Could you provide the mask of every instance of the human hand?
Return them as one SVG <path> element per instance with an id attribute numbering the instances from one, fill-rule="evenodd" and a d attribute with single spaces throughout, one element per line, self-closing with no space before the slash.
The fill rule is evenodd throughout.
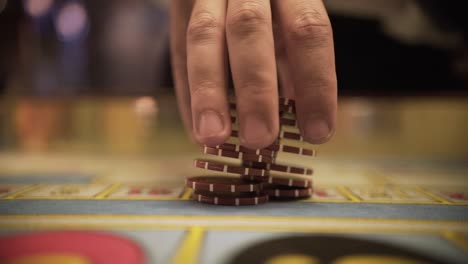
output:
<path id="1" fill-rule="evenodd" d="M 198 142 L 208 145 L 222 144 L 230 136 L 231 130 L 230 113 L 228 107 L 227 92 L 229 63 L 235 88 L 237 109 L 239 120 L 241 145 L 252 148 L 263 148 L 274 142 L 279 132 L 278 107 L 278 76 L 282 87 L 284 96 L 296 100 L 296 111 L 301 133 L 306 141 L 317 144 L 326 142 L 331 136 L 335 128 L 335 120 L 337 104 L 337 91 L 332 30 L 328 16 L 322 0 L 171 0 L 171 53 L 174 78 L 179 107 L 186 127 Z"/>

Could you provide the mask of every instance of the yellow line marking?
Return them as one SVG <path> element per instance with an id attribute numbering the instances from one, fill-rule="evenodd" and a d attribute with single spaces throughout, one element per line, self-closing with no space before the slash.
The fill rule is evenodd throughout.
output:
<path id="1" fill-rule="evenodd" d="M 226 224 L 217 226 L 207 223 L 208 224 L 199 225 L 209 231 L 236 231 L 277 232 L 318 233 L 372 233 L 393 234 L 391 233 L 411 234 L 423 234 L 440 235 L 442 230 L 447 227 L 440 225 L 440 228 L 430 228 L 432 229 L 413 227 L 409 227 L 401 228 L 396 225 L 392 226 L 378 226 L 354 227 L 349 225 L 345 226 L 323 227 L 325 226 L 265 226 L 260 223 L 251 226 L 247 225 Z M 180 224 L 160 223 L 150 223 L 146 224 L 136 223 L 113 224 L 109 218 L 109 223 L 93 224 L 95 225 L 81 223 L 77 224 L 75 223 L 63 224 L 49 223 L 41 224 L 35 223 L 17 224 L 13 224 L 6 226 L 1 225 L 0 230 L 46 230 L 55 229 L 74 230 L 78 229 L 87 230 L 151 230 L 183 230 L 191 227 L 190 224 L 184 225 Z M 468 229 L 465 227 L 454 227 L 456 232 L 466 232 Z"/>
<path id="2" fill-rule="evenodd" d="M 265 225 L 265 221 L 259 222 L 254 222 L 250 225 L 231 223 L 220 224 L 217 220 L 216 222 L 198 223 L 196 225 L 210 231 L 227 231 L 231 230 L 240 231 L 282 232 L 297 232 L 306 233 L 310 232 L 333 233 L 386 233 L 419 234 L 425 234 L 440 235 L 442 230 L 449 230 L 459 232 L 468 232 L 468 226 L 446 225 L 441 223 L 437 223 L 432 227 L 427 227 L 415 225 L 410 226 L 407 222 L 405 226 L 398 225 L 400 223 L 393 223 L 386 226 L 367 224 L 356 226 L 346 222 L 344 226 L 340 226 L 339 222 L 324 226 L 314 225 L 308 226 L 304 226 L 297 223 L 288 224 L 284 224 L 280 226 L 274 225 Z M 52 222 L 47 222 L 48 219 L 43 219 L 42 223 L 37 221 L 33 222 L 28 222 L 21 224 L 17 222 L 13 222 L 10 224 L 0 224 L 0 229 L 13 230 L 38 230 L 61 229 L 110 230 L 120 229 L 127 230 L 181 230 L 192 227 L 190 221 L 179 221 L 179 223 L 172 223 L 168 221 L 165 223 L 155 222 L 141 223 L 129 220 L 124 223 L 116 223 L 110 218 L 98 223 L 78 223 L 65 219 L 60 223 Z M 317 222 L 323 223 L 326 220 L 314 219 Z M 92 216 L 87 217 L 92 219 Z"/>
<path id="3" fill-rule="evenodd" d="M 384 199 L 380 200 L 365 200 L 358 202 L 360 203 L 373 204 L 404 204 L 425 205 L 440 205 L 441 203 L 434 200 L 427 201 L 409 200 L 392 200 L 388 199 L 382 200 Z M 334 199 L 326 200 L 328 199 L 314 198 L 315 197 L 308 199 L 304 200 L 300 200 L 297 202 L 316 203 L 356 203 L 355 201 Z M 456 204 L 449 204 L 451 205 L 464 205 L 460 203 Z"/>
<path id="4" fill-rule="evenodd" d="M 188 230 L 186 235 L 180 247 L 175 254 L 173 259 L 171 263 L 176 264 L 194 264 L 198 263 L 200 250 L 201 246 L 203 242 L 204 232 L 203 227 L 193 227 Z"/>
<path id="5" fill-rule="evenodd" d="M 13 193 L 2 198 L 0 199 L 14 199 L 18 197 L 19 196 L 42 187 L 42 185 L 40 184 L 35 184 L 31 186 L 30 186 Z"/>
<path id="6" fill-rule="evenodd" d="M 108 187 L 103 191 L 99 193 L 94 196 L 95 199 L 103 199 L 107 198 L 110 194 L 117 190 L 121 185 L 121 184 L 116 183 L 118 184 L 113 184 Z"/>
<path id="7" fill-rule="evenodd" d="M 338 186 L 337 189 L 342 195 L 346 197 L 353 202 L 360 203 L 362 200 L 351 192 L 347 187 L 343 186 Z"/>
<path id="8" fill-rule="evenodd" d="M 189 188 L 186 188 L 185 192 L 183 194 L 180 199 L 181 200 L 190 200 L 190 198 L 193 192 L 193 190 Z"/>
<path id="9" fill-rule="evenodd" d="M 130 201 L 179 201 L 181 200 L 177 197 L 127 197 L 117 196 L 115 197 L 107 197 L 104 199 L 108 200 L 119 201 L 117 200 L 123 201 L 121 200 Z"/>
<path id="10" fill-rule="evenodd" d="M 300 200 L 298 202 L 315 203 L 352 203 L 354 202 L 346 199 L 341 200 L 337 199 L 335 200 L 329 199 L 331 200 L 322 199 L 324 200 L 313 198 L 308 198 L 310 199 Z"/>
<path id="11" fill-rule="evenodd" d="M 400 198 L 404 199 L 408 199 L 408 201 L 412 201 L 408 198 L 408 196 L 406 192 L 401 189 L 403 188 L 398 187 L 394 187 L 395 194 L 399 196 Z"/>
<path id="12" fill-rule="evenodd" d="M 435 200 L 443 204 L 447 204 L 449 205 L 454 204 L 449 201 L 443 198 L 438 195 L 434 194 L 431 192 L 421 187 L 416 187 L 416 191 L 417 191 L 425 195 L 430 197 Z"/>
<path id="13" fill-rule="evenodd" d="M 97 174 L 96 174 L 90 179 L 88 183 L 91 184 L 111 184 L 116 182 L 109 182 L 105 180 L 101 180 L 106 178 L 107 177 L 111 178 L 108 172 L 101 172 Z"/>
<path id="14" fill-rule="evenodd" d="M 0 217 L 0 229 L 17 230 L 75 229 L 108 230 L 120 229 L 131 230 L 177 230 L 189 228 L 195 226 L 202 227 L 209 231 L 224 230 L 275 232 L 291 232 L 356 233 L 386 233 L 441 234 L 441 230 L 461 232 L 468 232 L 468 221 L 437 221 L 406 219 L 332 218 L 322 218 L 312 217 L 308 218 L 280 217 L 225 216 L 180 216 L 134 215 L 6 215 Z"/>
<path id="15" fill-rule="evenodd" d="M 459 247 L 465 250 L 466 251 L 468 251 L 468 240 L 464 236 L 463 234 L 451 231 L 447 231 L 441 234 L 446 239 L 450 241 Z"/>
<path id="16" fill-rule="evenodd" d="M 340 233 L 359 234 L 357 233 L 372 234 L 378 233 L 385 234 L 393 234 L 397 233 L 404 234 L 429 234 L 436 235 L 440 234 L 440 230 L 410 229 L 400 229 L 395 227 L 391 228 L 373 228 L 335 227 L 331 228 L 315 227 L 273 227 L 255 226 L 226 225 L 222 226 L 203 226 L 209 231 L 242 231 L 246 232 L 250 231 L 261 232 L 270 232 L 307 233 L 315 233 L 336 234 Z M 52 224 L 44 225 L 38 225 L 34 224 L 22 225 L 16 225 L 0 226 L 0 230 L 17 230 L 21 231 L 26 230 L 48 230 L 60 228 L 62 230 L 75 230 L 79 229 L 86 230 L 132 230 L 136 231 L 161 230 L 183 230 L 189 226 L 174 225 L 166 224 L 140 225 L 136 224 L 102 225 L 71 224 L 69 225 L 56 225 Z"/>
<path id="17" fill-rule="evenodd" d="M 0 197 L 0 200 L 5 199 L 38 200 L 132 200 L 177 201 L 189 200 L 193 192 L 190 188 L 183 188 L 179 197 L 110 197 L 108 196 L 120 187 L 128 185 L 123 183 L 107 183 L 111 186 L 100 193 L 93 196 L 66 196 L 62 197 L 58 196 L 23 196 L 23 194 L 28 193 L 42 187 L 47 187 L 49 184 L 37 184 L 23 188 L 7 196 Z M 468 205 L 468 202 L 452 202 L 421 187 L 414 187 L 414 191 L 415 191 L 422 195 L 430 197 L 432 201 L 397 200 L 363 200 L 349 189 L 349 186 L 336 186 L 335 188 L 340 194 L 344 196 L 343 200 L 336 199 L 338 200 L 317 199 L 313 198 L 301 201 L 301 202 L 314 203 L 356 203 L 381 204 L 415 204 L 456 205 Z M 397 186 L 394 191 L 404 193 Z"/>

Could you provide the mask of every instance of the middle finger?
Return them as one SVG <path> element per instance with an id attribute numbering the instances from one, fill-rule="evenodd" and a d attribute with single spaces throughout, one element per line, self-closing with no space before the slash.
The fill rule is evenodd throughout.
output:
<path id="1" fill-rule="evenodd" d="M 236 94 L 237 108 L 240 124 L 240 137 L 242 145 L 252 148 L 262 148 L 271 144 L 276 138 L 279 130 L 278 113 L 278 97 L 275 55 L 270 0 L 230 0 L 228 4 L 226 23 L 226 32 L 230 62 Z"/>

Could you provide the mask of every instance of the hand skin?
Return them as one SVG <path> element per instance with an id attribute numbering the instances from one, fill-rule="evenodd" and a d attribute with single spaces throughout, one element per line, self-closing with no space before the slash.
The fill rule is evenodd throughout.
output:
<path id="1" fill-rule="evenodd" d="M 231 130 L 230 117 L 227 98 L 228 64 L 230 64 L 235 90 L 240 129 L 240 140 L 244 146 L 254 149 L 265 147 L 273 143 L 279 133 L 278 106 L 278 82 L 281 82 L 283 96 L 296 100 L 296 110 L 301 133 L 306 141 L 315 144 L 320 144 L 329 140 L 335 130 L 337 101 L 337 87 L 332 28 L 322 0 L 171 0 L 171 57 L 177 97 L 180 111 L 185 125 L 199 143 L 207 145 L 221 144 L 229 138 Z"/>

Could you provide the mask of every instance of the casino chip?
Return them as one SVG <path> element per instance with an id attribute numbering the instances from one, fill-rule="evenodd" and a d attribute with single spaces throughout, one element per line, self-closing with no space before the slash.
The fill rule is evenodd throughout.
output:
<path id="1" fill-rule="evenodd" d="M 278 152 L 282 152 L 301 155 L 306 156 L 315 156 L 316 154 L 315 150 L 305 148 L 286 145 L 278 144 L 277 143 L 263 149 L 254 149 L 256 150 L 249 149 L 238 144 L 228 143 L 224 143 L 224 144 L 216 146 L 216 148 L 221 149 L 240 152 L 253 154 L 266 156 L 270 156 L 275 157 Z"/>
<path id="2" fill-rule="evenodd" d="M 303 188 L 299 187 L 289 187 L 281 185 L 272 185 L 270 186 L 265 186 L 263 189 L 263 193 L 267 194 L 270 197 L 278 198 L 282 199 L 301 198 L 308 198 L 312 196 L 313 191 L 312 187 Z"/>
<path id="3" fill-rule="evenodd" d="M 213 147 L 203 146 L 203 154 L 216 157 L 212 159 L 194 159 L 194 166 L 199 168 L 233 175 L 232 177 L 220 176 L 203 176 L 186 178 L 186 187 L 193 189 L 192 199 L 197 202 L 218 205 L 238 206 L 243 205 L 257 205 L 265 203 L 272 199 L 282 199 L 293 200 L 310 198 L 313 192 L 312 177 L 313 169 L 296 166 L 279 164 L 275 161 L 279 153 L 286 153 L 305 156 L 316 156 L 316 152 L 312 149 L 295 146 L 288 144 L 282 144 L 282 140 L 295 141 L 304 144 L 302 137 L 297 129 L 297 122 L 295 118 L 295 101 L 285 98 L 279 98 L 279 111 L 280 125 L 290 127 L 288 131 L 281 129 L 278 138 L 275 143 L 263 149 L 249 149 L 238 144 L 226 143 Z M 234 124 L 237 120 L 236 104 L 231 101 L 230 106 L 232 113 L 231 120 Z M 238 130 L 232 130 L 231 135 L 232 139 L 239 138 Z M 224 161 L 220 158 L 236 159 L 240 164 Z"/>
<path id="4" fill-rule="evenodd" d="M 244 166 L 257 169 L 262 169 L 271 171 L 275 171 L 289 173 L 303 175 L 311 175 L 313 174 L 313 170 L 311 169 L 292 166 L 287 165 L 273 164 L 275 163 L 258 162 L 244 161 Z"/>
<path id="5" fill-rule="evenodd" d="M 282 113 L 295 114 L 296 111 L 295 106 L 296 105 L 288 105 L 280 104 L 279 107 L 279 112 Z M 236 104 L 234 103 L 229 103 L 229 108 L 233 111 L 237 110 L 236 109 Z"/>
<path id="6" fill-rule="evenodd" d="M 269 176 L 269 171 L 265 169 L 259 169 L 227 164 L 220 162 L 213 161 L 207 160 L 196 159 L 194 162 L 195 167 L 214 171 L 223 172 L 241 175 L 252 176 L 262 177 Z"/>
<path id="7" fill-rule="evenodd" d="M 279 119 L 281 125 L 291 126 L 294 127 L 298 127 L 297 120 L 293 119 L 292 119 L 281 117 L 280 120 Z M 237 121 L 237 117 L 235 116 L 231 116 L 231 121 L 232 123 L 236 123 Z"/>
<path id="8" fill-rule="evenodd" d="M 291 187 L 308 188 L 313 188 L 312 180 L 311 179 L 307 179 L 288 176 L 277 176 L 259 177 L 253 176 L 247 175 L 249 176 L 242 176 L 242 179 L 249 181 L 266 183 L 267 184 L 271 184 L 279 186 Z"/>
<path id="9" fill-rule="evenodd" d="M 232 195 L 219 195 L 201 192 L 196 192 L 196 190 L 192 196 L 192 199 L 201 203 L 204 203 L 216 205 L 242 206 L 247 205 L 257 205 L 265 203 L 268 201 L 269 196 L 265 194 L 246 193 L 242 194 Z"/>
<path id="10" fill-rule="evenodd" d="M 198 177 L 193 177 L 187 178 L 186 182 L 186 186 L 193 189 L 195 191 L 200 191 L 222 193 L 229 193 L 252 192 L 258 192 L 262 190 L 262 185 L 258 183 L 247 182 L 239 178 L 235 178 L 218 176 L 200 176 Z"/>
<path id="11" fill-rule="evenodd" d="M 205 146 L 203 149 L 203 153 L 213 155 L 225 157 L 238 159 L 246 161 L 261 162 L 272 163 L 273 161 L 273 157 L 271 156 L 257 155 L 257 154 L 241 152 L 237 151 L 226 150 L 221 148 L 213 148 Z"/>
<path id="12" fill-rule="evenodd" d="M 303 142 L 304 140 L 302 136 L 298 133 L 286 131 L 280 131 L 279 138 L 280 139 L 285 139 L 298 141 Z M 239 133 L 238 131 L 233 129 L 231 132 L 231 137 L 239 138 Z"/>

